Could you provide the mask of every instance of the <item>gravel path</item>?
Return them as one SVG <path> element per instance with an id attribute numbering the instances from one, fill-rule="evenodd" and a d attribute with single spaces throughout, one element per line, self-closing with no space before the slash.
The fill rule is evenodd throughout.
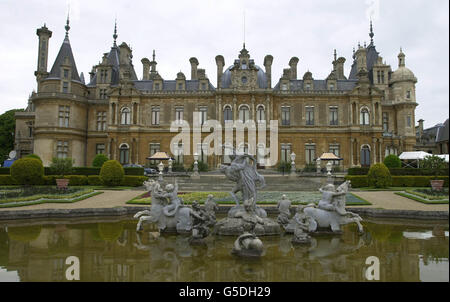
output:
<path id="1" fill-rule="evenodd" d="M 50 203 L 10 208 L 0 208 L 0 211 L 23 210 L 59 209 L 71 209 L 94 208 L 109 208 L 127 206 L 131 206 L 135 207 L 140 205 L 127 205 L 126 202 L 136 197 L 145 191 L 131 190 L 115 191 L 105 190 L 103 193 L 74 203 Z M 391 191 L 378 191 L 376 192 L 351 192 L 373 204 L 370 206 L 350 206 L 353 207 L 376 208 L 383 209 L 406 210 L 433 211 L 449 211 L 449 204 L 435 205 L 430 205 L 421 203 L 395 194 Z"/>
<path id="2" fill-rule="evenodd" d="M 411 210 L 428 211 L 449 211 L 449 204 L 426 204 L 409 199 L 395 194 L 391 191 L 378 191 L 376 192 L 351 192 L 354 194 L 368 201 L 373 204 L 370 206 L 351 206 L 354 207 L 378 208 L 385 209 Z"/>
<path id="3" fill-rule="evenodd" d="M 102 192 L 104 193 L 73 203 L 46 203 L 34 205 L 17 207 L 11 208 L 0 208 L 0 211 L 23 210 L 30 210 L 53 209 L 64 209 L 87 208 L 108 208 L 124 206 L 128 206 L 126 202 L 136 197 L 145 191 L 128 190 L 118 191 L 106 190 Z M 133 206 L 138 206 L 136 205 L 130 205 Z"/>

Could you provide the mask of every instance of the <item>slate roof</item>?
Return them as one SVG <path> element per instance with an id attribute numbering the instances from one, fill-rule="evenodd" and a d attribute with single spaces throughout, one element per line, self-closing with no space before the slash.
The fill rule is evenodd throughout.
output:
<path id="1" fill-rule="evenodd" d="M 367 70 L 369 73 L 369 78 L 372 83 L 373 83 L 373 79 L 372 72 L 373 67 L 376 63 L 378 59 L 379 54 L 376 50 L 375 46 L 372 42 L 367 48 L 366 57 Z M 349 75 L 349 79 L 357 79 L 357 72 L 358 74 L 357 68 L 356 59 L 354 59 L 351 70 Z"/>
<path id="2" fill-rule="evenodd" d="M 265 73 L 262 68 L 257 65 L 254 66 L 258 69 L 257 76 L 257 83 L 259 88 L 263 88 L 263 89 L 267 88 L 267 78 Z M 223 74 L 222 79 L 222 88 L 229 88 L 231 85 L 231 70 L 234 66 L 235 65 L 231 65 Z M 237 58 L 236 62 L 240 62 L 239 58 L 238 60 Z"/>
<path id="3" fill-rule="evenodd" d="M 353 90 L 357 83 L 357 80 L 337 80 L 337 88 L 335 88 L 339 91 L 349 91 Z M 313 80 L 313 87 L 312 91 L 327 91 L 327 81 L 325 80 Z M 290 91 L 303 91 L 304 89 L 303 90 L 304 85 L 303 80 L 290 80 Z M 278 82 L 274 88 L 274 90 L 280 90 L 280 82 Z"/>
<path id="4" fill-rule="evenodd" d="M 72 67 L 72 80 L 78 81 L 81 82 L 77 69 L 70 43 L 68 36 L 66 36 L 63 42 L 55 61 L 51 70 L 49 74 L 48 78 L 56 78 L 60 79 L 61 77 L 61 65 L 64 64 L 64 61 L 67 56 L 69 59 L 69 63 Z"/>
<path id="5" fill-rule="evenodd" d="M 137 81 L 138 80 L 134 81 L 135 88 L 139 90 L 144 91 L 152 92 L 153 90 L 153 80 Z M 186 89 L 182 91 L 202 91 L 199 86 L 199 80 L 186 80 Z M 176 86 L 176 80 L 163 80 L 163 84 L 162 91 L 177 91 Z M 210 82 L 208 87 L 209 91 L 211 91 L 215 90 L 215 88 Z"/>
<path id="6" fill-rule="evenodd" d="M 436 142 L 441 142 L 450 140 L 449 139 L 449 119 L 447 119 L 444 123 L 443 127 L 438 128 L 437 134 L 436 137 Z"/>

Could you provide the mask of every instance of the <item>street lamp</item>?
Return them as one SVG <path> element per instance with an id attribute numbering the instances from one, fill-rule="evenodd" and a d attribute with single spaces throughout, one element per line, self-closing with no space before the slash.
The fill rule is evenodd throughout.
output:
<path id="1" fill-rule="evenodd" d="M 199 176 L 198 165 L 198 161 L 199 157 L 198 153 L 195 152 L 193 155 L 194 159 L 193 175 L 194 177 L 198 177 Z"/>
<path id="2" fill-rule="evenodd" d="M 161 160 L 159 164 L 158 163 L 159 175 L 159 180 L 162 181 L 163 179 L 163 175 L 164 165 Z"/>
<path id="3" fill-rule="evenodd" d="M 295 175 L 296 172 L 295 163 L 296 154 L 293 151 L 290 155 L 291 161 L 291 175 Z"/>

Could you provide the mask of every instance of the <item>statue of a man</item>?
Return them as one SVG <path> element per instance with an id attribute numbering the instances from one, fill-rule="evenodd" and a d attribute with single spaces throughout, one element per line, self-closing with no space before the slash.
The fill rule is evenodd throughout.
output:
<path id="1" fill-rule="evenodd" d="M 216 219 L 216 215 L 215 213 L 218 209 L 218 207 L 216 203 L 213 199 L 213 195 L 211 194 L 209 194 L 206 201 L 205 202 L 205 209 L 206 213 L 210 216 L 210 219 L 212 223 L 215 223 Z"/>
<path id="2" fill-rule="evenodd" d="M 208 229 L 209 221 L 209 216 L 205 210 L 201 209 L 200 204 L 196 201 L 195 200 L 192 204 L 192 209 L 190 213 L 193 222 L 192 231 L 192 237 L 195 238 L 204 238 L 208 236 L 209 232 L 209 227 Z"/>
<path id="3" fill-rule="evenodd" d="M 328 211 L 333 211 L 338 213 L 341 215 L 345 215 L 345 208 L 343 213 L 341 208 L 336 206 L 336 205 L 333 201 L 334 198 L 342 196 L 348 194 L 345 192 L 337 192 L 333 184 L 328 184 L 318 190 L 322 193 L 322 197 L 318 204 L 318 208 Z"/>
<path id="4" fill-rule="evenodd" d="M 285 194 L 282 194 L 282 199 L 278 201 L 277 207 L 279 211 L 279 214 L 277 218 L 277 222 L 282 225 L 284 226 L 288 224 L 291 216 L 290 209 L 291 205 L 291 201 L 289 200 Z"/>

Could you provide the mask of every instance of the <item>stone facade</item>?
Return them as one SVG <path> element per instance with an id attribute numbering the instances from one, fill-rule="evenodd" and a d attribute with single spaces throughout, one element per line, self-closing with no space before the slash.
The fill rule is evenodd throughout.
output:
<path id="1" fill-rule="evenodd" d="M 171 153 L 171 139 L 178 134 L 169 130 L 172 121 L 184 119 L 192 126 L 194 113 L 199 115 L 199 119 L 218 120 L 224 126 L 227 121 L 252 120 L 266 130 L 266 144 L 256 145 L 232 146 L 239 150 L 255 154 L 273 144 L 269 138 L 269 120 L 276 120 L 278 124 L 278 161 L 290 161 L 290 152 L 296 153 L 296 168 L 302 168 L 325 152 L 332 152 L 344 159 L 339 163 L 343 168 L 380 162 L 388 154 L 414 150 L 415 138 L 416 77 L 405 65 L 405 54 L 400 50 L 398 68 L 394 71 L 383 60 L 374 46 L 372 26 L 370 31 L 371 43 L 354 50 L 352 69 L 347 79 L 343 72 L 346 59 L 335 54 L 330 75 L 325 80 L 316 80 L 308 70 L 300 80 L 297 74 L 299 59 L 293 56 L 278 83 L 272 86 L 272 55 L 264 57 L 263 68 L 256 65 L 245 45 L 232 65 L 225 70 L 225 59 L 219 55 L 215 58 L 217 66 L 217 85 L 213 86 L 196 58 L 190 58 L 191 68 L 190 80 L 180 71 L 174 80 L 163 79 L 156 69 L 157 63 L 153 52 L 152 60 L 142 59 L 143 75 L 139 80 L 134 69 L 132 51 L 126 43 L 116 44 L 117 34 L 115 30 L 113 46 L 91 70 L 89 80 L 85 81 L 83 73 L 78 74 L 68 35 L 69 28 L 67 23 L 65 38 L 51 71 L 47 72 L 48 43 L 52 33 L 44 26 L 36 31 L 39 38 L 38 69 L 35 73 L 38 81 L 38 91 L 32 93 L 26 113 L 17 113 L 16 148 L 20 154 L 37 153 L 47 166 L 53 157 L 72 157 L 76 166 L 90 165 L 96 153 L 103 153 L 124 163 L 147 164 L 147 157 L 159 150 Z M 202 155 L 201 148 L 191 140 L 191 154 L 198 151 L 201 161 L 206 161 L 211 168 L 230 161 L 226 155 Z M 173 156 L 187 168 L 193 163 L 193 155 Z M 27 125 L 31 125 L 31 132 L 25 132 Z M 202 133 L 203 138 L 211 133 Z M 261 168 L 265 164 L 259 160 Z"/>

